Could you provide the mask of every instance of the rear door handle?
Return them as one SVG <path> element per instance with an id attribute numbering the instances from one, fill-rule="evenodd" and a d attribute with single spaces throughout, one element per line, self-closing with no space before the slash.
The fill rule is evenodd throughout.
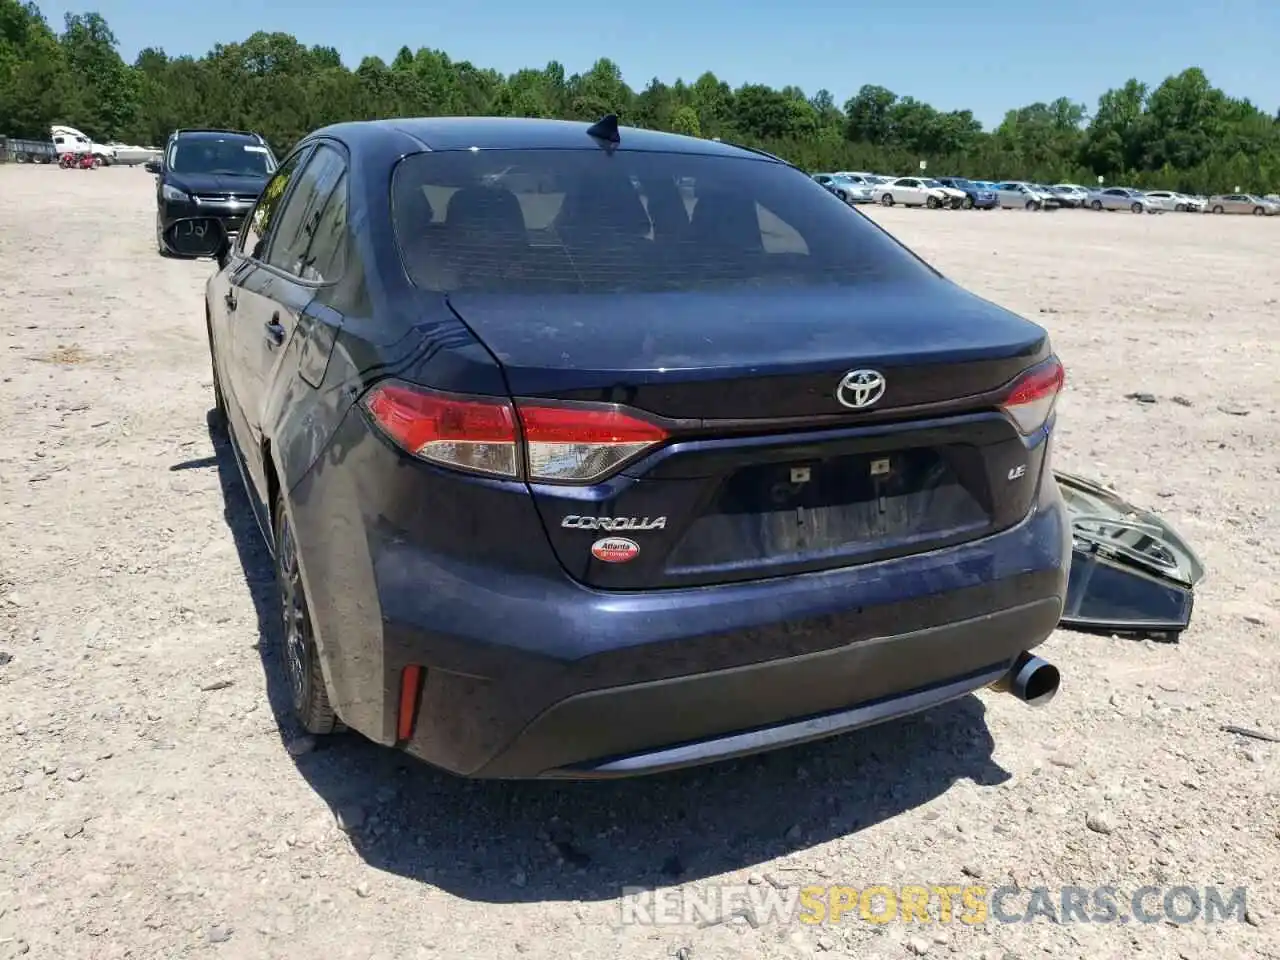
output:
<path id="1" fill-rule="evenodd" d="M 229 311 L 234 311 L 237 307 L 237 301 L 234 290 L 228 290 L 224 297 L 224 301 L 226 306 Z"/>
<path id="2" fill-rule="evenodd" d="M 279 313 L 274 313 L 271 320 L 265 327 L 268 338 L 273 345 L 278 346 L 283 343 L 285 336 L 285 329 L 279 321 Z"/>

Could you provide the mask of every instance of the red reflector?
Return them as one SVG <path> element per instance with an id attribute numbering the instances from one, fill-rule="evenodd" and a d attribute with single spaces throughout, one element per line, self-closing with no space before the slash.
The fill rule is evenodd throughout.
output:
<path id="1" fill-rule="evenodd" d="M 406 742 L 412 736 L 423 668 L 412 664 L 402 670 L 397 725 L 397 740 Z"/>
<path id="2" fill-rule="evenodd" d="M 665 430 L 649 422 L 612 409 L 544 406 L 520 403 L 518 409 L 527 441 L 531 443 L 559 443 L 577 445 L 654 443 L 664 441 L 668 435 Z"/>

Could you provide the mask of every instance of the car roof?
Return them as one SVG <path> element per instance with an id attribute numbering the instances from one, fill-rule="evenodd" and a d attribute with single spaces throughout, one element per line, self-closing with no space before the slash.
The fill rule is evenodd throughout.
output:
<path id="1" fill-rule="evenodd" d="M 263 142 L 263 138 L 258 134 L 240 130 L 189 129 L 185 130 L 179 129 L 172 134 L 173 138 L 205 140 L 243 140 L 258 143 Z"/>
<path id="2" fill-rule="evenodd" d="M 596 143 L 587 132 L 593 125 L 585 122 L 531 118 L 477 117 L 441 117 L 437 118 L 400 118 L 340 123 L 314 131 L 313 137 L 333 137 L 354 148 L 388 145 L 397 139 L 405 149 L 415 144 L 417 152 L 480 149 L 566 149 L 585 148 Z M 619 125 L 617 150 L 694 154 L 780 161 L 767 154 L 728 143 Z"/>

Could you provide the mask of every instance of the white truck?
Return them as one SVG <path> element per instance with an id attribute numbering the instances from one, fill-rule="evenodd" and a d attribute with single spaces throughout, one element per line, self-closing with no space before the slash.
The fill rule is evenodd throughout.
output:
<path id="1" fill-rule="evenodd" d="M 53 125 L 51 129 L 52 140 L 59 156 L 68 153 L 91 153 L 101 165 L 106 166 L 116 162 L 116 150 L 112 147 L 95 142 L 79 130 L 65 125 Z"/>

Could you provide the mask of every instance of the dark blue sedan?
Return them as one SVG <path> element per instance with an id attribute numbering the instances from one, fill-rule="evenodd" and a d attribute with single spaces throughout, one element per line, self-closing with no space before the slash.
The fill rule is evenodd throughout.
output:
<path id="1" fill-rule="evenodd" d="M 992 685 L 1036 705 L 1055 695 L 1058 671 L 1030 653 L 1052 632 L 1063 609 L 1071 542 L 1067 515 L 1049 464 L 1062 369 L 1044 329 L 957 287 L 797 169 L 769 155 L 724 143 L 622 127 L 610 116 L 595 124 L 519 119 L 401 119 L 331 126 L 306 137 L 283 161 L 206 289 L 216 422 L 225 425 L 276 566 L 286 668 L 299 722 L 314 735 L 348 728 L 464 776 L 607 778 L 658 771 L 824 737 L 917 711 Z"/>

